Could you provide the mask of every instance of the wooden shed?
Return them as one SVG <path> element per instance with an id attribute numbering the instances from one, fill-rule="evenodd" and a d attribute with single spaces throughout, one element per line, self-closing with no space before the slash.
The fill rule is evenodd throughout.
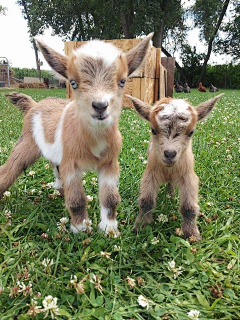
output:
<path id="1" fill-rule="evenodd" d="M 174 58 L 170 58 L 169 63 L 166 63 L 166 59 L 164 67 L 161 63 L 161 49 L 153 47 L 150 47 L 143 67 L 132 75 L 130 79 L 126 82 L 125 89 L 125 93 L 133 96 L 147 103 L 151 104 L 158 100 L 167 96 L 172 96 L 173 92 L 174 78 L 174 72 L 175 62 Z M 142 39 L 122 39 L 118 40 L 107 40 L 104 42 L 110 42 L 120 49 L 124 52 L 128 51 L 134 47 L 142 41 Z M 72 50 L 77 48 L 86 43 L 82 41 L 80 42 L 68 41 L 70 42 L 65 42 L 65 54 L 67 55 L 71 54 Z M 132 103 L 124 96 L 123 103 L 123 108 L 132 108 Z M 67 98 L 71 98 L 72 92 L 71 86 L 67 82 Z"/>

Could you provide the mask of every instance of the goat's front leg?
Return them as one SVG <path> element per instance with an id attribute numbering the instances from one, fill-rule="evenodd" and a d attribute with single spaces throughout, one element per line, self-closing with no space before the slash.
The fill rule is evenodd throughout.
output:
<path id="1" fill-rule="evenodd" d="M 194 172 L 191 172 L 189 175 L 184 177 L 181 181 L 179 186 L 180 200 L 180 210 L 183 218 L 183 222 L 182 229 L 184 238 L 190 238 L 194 241 L 198 241 L 202 239 L 196 222 L 199 211 L 198 200 L 198 178 Z"/>
<path id="2" fill-rule="evenodd" d="M 66 206 L 71 216 L 71 230 L 73 233 L 77 233 L 80 231 L 91 231 L 91 223 L 88 217 L 88 214 L 86 208 L 87 200 L 83 188 L 81 178 L 82 180 L 82 171 L 75 169 L 76 170 L 71 169 L 71 171 L 62 165 L 60 165 L 60 174 L 63 181 L 65 201 Z"/>
<path id="3" fill-rule="evenodd" d="M 152 210 L 155 208 L 156 204 L 156 199 L 159 185 L 160 181 L 160 177 L 157 171 L 152 169 L 148 164 L 144 173 L 141 181 L 140 192 L 140 196 L 138 200 L 139 202 L 140 212 L 135 222 L 135 229 L 134 227 L 135 232 L 137 231 L 140 226 L 146 227 L 148 223 L 149 224 L 152 223 L 153 218 L 152 217 Z"/>
<path id="4" fill-rule="evenodd" d="M 118 236 L 119 232 L 117 228 L 116 212 L 116 208 L 121 199 L 118 190 L 119 166 L 118 161 L 113 165 L 105 166 L 99 170 L 99 197 L 101 210 L 100 215 L 101 213 L 101 220 L 99 224 L 99 229 L 103 231 L 107 235 L 111 235 Z"/>

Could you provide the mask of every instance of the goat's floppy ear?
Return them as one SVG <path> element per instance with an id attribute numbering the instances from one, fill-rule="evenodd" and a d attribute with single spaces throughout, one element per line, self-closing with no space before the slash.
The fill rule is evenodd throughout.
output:
<path id="1" fill-rule="evenodd" d="M 153 36 L 154 33 L 150 33 L 147 37 L 142 40 L 138 45 L 131 50 L 124 54 L 127 60 L 128 68 L 128 76 L 130 76 L 141 64 L 144 60 L 146 56 L 146 54 L 150 45 L 150 41 Z"/>
<path id="2" fill-rule="evenodd" d="M 126 94 L 126 98 L 127 97 L 132 101 L 135 108 L 138 113 L 144 118 L 149 121 L 150 121 L 150 117 L 149 119 L 151 107 L 149 104 L 145 103 L 138 99 Z"/>
<path id="3" fill-rule="evenodd" d="M 65 78 L 67 78 L 66 70 L 67 68 L 67 57 L 64 56 L 58 53 L 52 49 L 44 43 L 38 39 L 35 38 L 35 42 L 36 41 L 38 46 L 45 58 L 49 65 L 59 74 Z"/>
<path id="4" fill-rule="evenodd" d="M 206 117 L 207 115 L 212 109 L 216 103 L 218 99 L 222 97 L 225 94 L 223 93 L 219 95 L 218 95 L 213 98 L 202 103 L 196 107 L 195 108 L 196 112 L 197 110 L 198 120 L 199 121 Z"/>

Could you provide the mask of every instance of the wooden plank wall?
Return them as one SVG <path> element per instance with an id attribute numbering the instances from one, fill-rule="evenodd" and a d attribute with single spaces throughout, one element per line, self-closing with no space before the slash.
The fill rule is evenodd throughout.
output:
<path id="1" fill-rule="evenodd" d="M 132 74 L 130 79 L 126 83 L 124 92 L 150 104 L 154 103 L 156 101 L 165 94 L 166 88 L 166 84 L 164 76 L 161 72 L 161 49 L 153 47 L 151 47 L 148 52 L 147 56 L 144 63 L 136 72 Z M 122 39 L 118 40 L 106 40 L 106 42 L 110 42 L 112 43 L 124 52 L 128 51 L 134 47 L 141 42 L 141 39 Z M 78 42 L 70 41 L 65 43 L 65 54 L 70 55 L 73 49 L 76 49 L 84 44 L 86 42 Z M 132 103 L 124 95 L 123 102 L 123 107 L 128 108 L 132 108 Z M 72 90 L 68 82 L 67 84 L 67 98 L 72 98 Z"/>
<path id="2" fill-rule="evenodd" d="M 167 72 L 167 87 L 166 96 L 173 97 L 173 93 L 174 79 L 175 61 L 175 58 L 171 57 L 164 57 L 160 59 L 162 60 L 161 61 L 162 65 L 166 68 Z"/>

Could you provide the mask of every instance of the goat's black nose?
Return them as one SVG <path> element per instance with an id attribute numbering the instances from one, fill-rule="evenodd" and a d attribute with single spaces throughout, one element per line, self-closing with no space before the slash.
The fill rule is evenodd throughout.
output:
<path id="1" fill-rule="evenodd" d="M 105 111 L 108 106 L 108 102 L 106 101 L 98 102 L 100 101 L 93 101 L 92 103 L 92 107 L 93 107 L 95 111 L 100 112 L 101 112 Z"/>
<path id="2" fill-rule="evenodd" d="M 164 153 L 165 157 L 170 160 L 174 159 L 177 153 L 178 152 L 174 151 L 165 150 Z"/>

